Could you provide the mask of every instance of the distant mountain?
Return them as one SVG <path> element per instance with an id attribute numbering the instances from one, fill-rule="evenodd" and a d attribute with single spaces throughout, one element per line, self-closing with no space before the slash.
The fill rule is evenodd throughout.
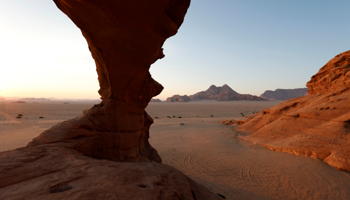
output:
<path id="1" fill-rule="evenodd" d="M 166 102 L 187 102 L 192 100 L 186 95 L 182 96 L 178 95 L 173 95 L 172 97 L 168 97 L 166 100 Z"/>
<path id="2" fill-rule="evenodd" d="M 247 94 L 240 94 L 236 92 L 231 88 L 227 85 L 226 84 L 221 87 L 220 86 L 218 87 L 214 85 L 211 85 L 206 91 L 202 91 L 190 96 L 184 95 L 185 96 L 175 95 L 166 99 L 169 102 L 176 102 L 178 101 L 185 102 L 193 100 L 207 100 L 228 101 L 243 100 L 258 101 L 262 101 L 267 100 L 253 95 Z"/>
<path id="3" fill-rule="evenodd" d="M 151 99 L 150 103 L 151 102 L 163 102 L 159 99 Z"/>
<path id="4" fill-rule="evenodd" d="M 0 101 L 5 101 L 5 100 L 1 95 L 0 97 Z"/>
<path id="5" fill-rule="evenodd" d="M 50 99 L 42 98 L 21 98 L 20 101 L 52 101 Z"/>
<path id="6" fill-rule="evenodd" d="M 267 90 L 262 94 L 261 93 L 260 97 L 270 100 L 285 100 L 298 97 L 304 96 L 308 95 L 308 91 L 307 93 L 308 88 L 298 88 L 296 89 L 276 89 L 275 91 Z"/>

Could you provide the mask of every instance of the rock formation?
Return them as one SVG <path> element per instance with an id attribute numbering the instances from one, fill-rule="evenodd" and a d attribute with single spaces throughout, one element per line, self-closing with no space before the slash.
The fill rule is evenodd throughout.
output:
<path id="1" fill-rule="evenodd" d="M 147 1 L 139 0 L 130 1 L 114 0 L 54 0 L 58 8 L 66 14 L 81 30 L 88 43 L 92 55 L 96 63 L 102 102 L 85 111 L 83 115 L 59 124 L 44 132 L 28 144 L 26 148 L 0 153 L 0 199 L 150 199 L 216 199 L 220 198 L 191 180 L 174 168 L 161 164 L 161 159 L 156 150 L 152 148 L 148 141 L 149 135 L 149 128 L 153 121 L 151 117 L 146 113 L 145 109 L 152 97 L 160 93 L 163 87 L 152 78 L 149 72 L 150 65 L 164 56 L 162 46 L 165 40 L 176 33 L 182 23 L 189 4 L 191 0 L 151 0 Z"/>
<path id="2" fill-rule="evenodd" d="M 186 95 L 182 96 L 178 95 L 173 95 L 172 97 L 168 97 L 166 100 L 166 102 L 187 102 L 192 100 Z"/>
<path id="3" fill-rule="evenodd" d="M 261 93 L 260 97 L 263 98 L 270 100 L 286 100 L 294 98 L 303 96 L 308 95 L 308 91 L 307 93 L 308 88 L 299 88 L 295 89 L 276 89 L 275 91 L 267 90 L 262 94 Z"/>
<path id="4" fill-rule="evenodd" d="M 251 134 L 242 138 L 261 145 L 273 150 L 285 152 L 298 155 L 308 156 L 324 160 L 327 163 L 341 170 L 350 171 L 350 86 L 350 50 L 338 55 L 327 63 L 317 74 L 313 76 L 307 84 L 309 91 L 309 96 L 300 97 L 288 100 L 276 106 L 269 109 L 263 110 L 257 115 L 238 128 Z"/>
<path id="5" fill-rule="evenodd" d="M 151 102 L 163 102 L 159 99 L 153 99 L 155 98 L 151 99 L 150 103 Z"/>
<path id="6" fill-rule="evenodd" d="M 190 95 L 190 99 L 193 100 L 208 100 L 227 101 L 243 100 L 258 101 L 264 101 L 265 99 L 252 95 L 246 94 L 240 94 L 233 90 L 227 85 L 225 84 L 221 87 L 216 87 L 215 85 L 211 85 L 206 91 L 199 92 L 193 95 Z"/>
<path id="7" fill-rule="evenodd" d="M 190 96 L 184 95 L 185 96 L 175 95 L 169 98 L 168 97 L 166 101 L 171 102 L 185 102 L 195 100 L 207 100 L 228 101 L 244 100 L 257 101 L 262 101 L 267 100 L 253 95 L 245 94 L 240 94 L 236 92 L 231 88 L 227 85 L 226 84 L 221 87 L 216 87 L 215 85 L 211 85 L 206 91 L 202 91 Z"/>
<path id="8" fill-rule="evenodd" d="M 7 152 L 0 152 L 0 199 L 41 199 L 60 200 L 64 199 L 81 200 L 107 200 L 111 199 L 126 200 L 136 199 L 151 200 L 157 199 L 166 200 L 177 200 L 182 199 L 197 200 L 202 199 L 207 200 L 220 199 L 218 196 L 210 192 L 205 188 L 197 184 L 177 170 L 169 166 L 163 164 L 152 162 L 117 162 L 106 160 L 99 160 L 88 157 L 72 149 L 56 147 L 48 145 L 42 145 L 37 147 L 22 148 Z"/>
<path id="9" fill-rule="evenodd" d="M 161 159 L 155 149 L 151 147 L 148 141 L 149 134 L 148 130 L 153 121 L 151 117 L 145 112 L 145 108 L 153 96 L 157 95 L 162 91 L 163 87 L 151 77 L 149 71 L 150 65 L 159 59 L 164 57 L 162 46 L 165 40 L 176 33 L 182 23 L 189 4 L 189 0 L 166 0 L 136 1 L 126 2 L 118 0 L 112 1 L 108 0 L 100 1 L 85 0 L 81 1 L 75 0 L 55 0 L 57 7 L 63 11 L 81 30 L 88 43 L 92 55 L 96 64 L 100 88 L 99 92 L 102 99 L 101 103 L 86 111 L 82 116 L 58 125 L 46 131 L 31 142 L 28 146 L 35 146 L 53 143 L 74 149 L 94 158 L 118 161 L 152 161 L 161 162 Z"/>

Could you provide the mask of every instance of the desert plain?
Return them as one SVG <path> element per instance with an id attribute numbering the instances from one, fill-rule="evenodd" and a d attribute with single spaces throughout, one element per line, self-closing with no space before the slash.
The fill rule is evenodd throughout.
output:
<path id="1" fill-rule="evenodd" d="M 146 110 L 155 121 L 150 130 L 150 143 L 158 152 L 162 159 L 164 164 L 175 167 L 189 177 L 206 187 L 214 193 L 228 199 L 350 199 L 350 174 L 344 171 L 340 171 L 318 159 L 273 151 L 238 138 L 245 132 L 236 131 L 235 126 L 227 126 L 217 122 L 229 119 L 242 119 L 246 116 L 279 104 L 282 101 L 231 101 L 223 102 L 203 100 L 183 103 L 173 102 L 149 103 Z M 59 101 L 15 103 L 10 101 L 1 101 L 0 106 L 0 151 L 6 151 L 26 146 L 32 139 L 47 129 L 58 123 L 81 115 L 83 110 L 87 109 L 97 102 L 74 102 L 64 103 Z M 16 118 L 20 113 L 23 118 Z"/>

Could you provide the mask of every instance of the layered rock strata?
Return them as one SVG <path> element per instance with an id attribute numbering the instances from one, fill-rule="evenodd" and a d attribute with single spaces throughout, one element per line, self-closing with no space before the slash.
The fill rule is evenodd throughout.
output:
<path id="1" fill-rule="evenodd" d="M 242 131 L 248 132 L 248 135 L 241 138 L 264 146 L 275 151 L 279 151 L 321 159 L 327 163 L 341 170 L 350 171 L 350 87 L 349 89 L 350 77 L 349 73 L 350 67 L 350 50 L 337 56 L 331 60 L 315 75 L 311 79 L 307 84 L 310 95 L 291 99 L 269 109 L 263 110 L 257 115 L 238 128 Z"/>

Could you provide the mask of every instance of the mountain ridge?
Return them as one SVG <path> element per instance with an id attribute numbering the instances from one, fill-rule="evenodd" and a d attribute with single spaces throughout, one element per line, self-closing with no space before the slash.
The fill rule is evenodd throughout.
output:
<path id="1" fill-rule="evenodd" d="M 167 98 L 166 101 L 169 102 L 185 102 L 197 100 L 207 100 L 228 101 L 246 100 L 255 101 L 266 101 L 266 99 L 253 95 L 247 94 L 239 94 L 226 84 L 222 85 L 224 86 L 219 86 L 211 85 L 207 90 L 195 93 L 195 94 L 189 96 L 185 95 L 182 96 L 177 94 Z"/>

